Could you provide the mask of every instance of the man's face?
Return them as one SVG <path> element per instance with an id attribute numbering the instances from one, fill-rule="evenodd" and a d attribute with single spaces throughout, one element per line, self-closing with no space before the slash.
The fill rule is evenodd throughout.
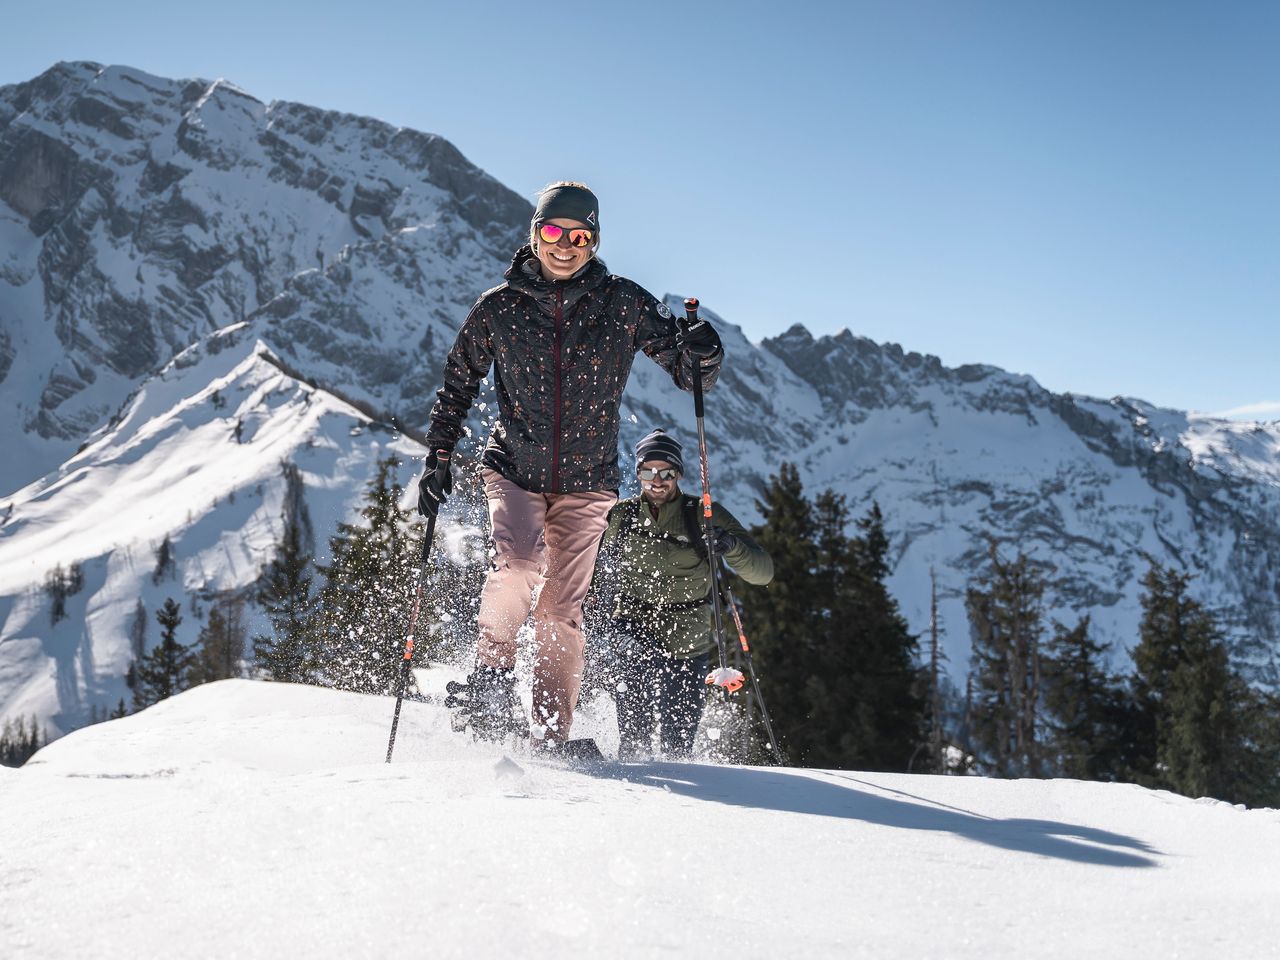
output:
<path id="1" fill-rule="evenodd" d="M 664 460 L 646 460 L 639 465 L 638 472 L 644 499 L 658 506 L 674 498 L 679 492 L 678 482 L 681 474 L 672 464 Z"/>
<path id="2" fill-rule="evenodd" d="M 545 222 L 565 228 L 564 233 L 555 244 L 539 238 L 535 246 L 536 255 L 540 263 L 544 278 L 551 280 L 561 280 L 570 278 L 590 260 L 594 253 L 595 243 L 580 247 L 573 246 L 570 241 L 570 231 L 574 228 L 592 229 L 588 225 L 572 219 L 556 218 Z"/>

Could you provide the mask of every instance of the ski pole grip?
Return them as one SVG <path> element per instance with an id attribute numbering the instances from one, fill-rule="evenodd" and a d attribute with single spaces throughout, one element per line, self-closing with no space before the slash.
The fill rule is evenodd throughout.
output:
<path id="1" fill-rule="evenodd" d="M 686 322 L 690 327 L 698 322 L 699 299 L 693 297 L 684 299 L 684 303 L 686 314 Z"/>

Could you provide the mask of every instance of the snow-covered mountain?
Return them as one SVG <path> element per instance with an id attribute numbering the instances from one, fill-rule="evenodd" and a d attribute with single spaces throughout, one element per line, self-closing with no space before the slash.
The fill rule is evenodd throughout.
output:
<path id="1" fill-rule="evenodd" d="M 301 495 L 321 546 L 388 450 L 420 457 L 414 442 L 379 425 L 395 422 L 409 435 L 424 425 L 446 349 L 475 295 L 497 282 L 525 228 L 532 206 L 470 164 L 442 138 L 291 103 L 264 104 L 224 81 L 171 81 L 126 68 L 73 62 L 0 92 L 0 399 L 14 414 L 0 429 L 0 638 L 0 717 L 34 713 L 62 733 L 118 700 L 128 655 L 127 622 L 140 596 L 149 611 L 169 593 L 206 597 L 247 586 L 278 536 L 284 508 Z M 1260 680 L 1276 684 L 1280 628 L 1280 425 L 1221 422 L 1122 399 L 1107 401 L 1050 393 L 1029 378 L 982 365 L 948 369 L 935 359 L 845 333 L 816 339 L 799 326 L 754 345 L 731 323 L 708 312 L 724 335 L 728 360 L 707 405 L 714 495 L 747 521 L 758 519 L 754 497 L 784 459 L 797 462 L 810 493 L 832 486 L 861 514 L 874 497 L 885 511 L 895 563 L 891 586 L 916 631 L 926 627 L 930 568 L 938 572 L 945 643 L 957 676 L 968 661 L 962 593 L 992 536 L 1053 566 L 1047 614 L 1069 622 L 1086 613 L 1119 655 L 1136 640 L 1139 580 L 1150 558 L 1197 573 L 1196 592 L 1222 615 L 1240 654 Z M 624 399 L 623 448 L 657 424 L 677 430 L 694 456 L 693 405 L 656 366 L 640 358 Z M 56 625 L 43 584 L 53 568 L 80 564 L 84 583 Z M 177 551 L 178 581 L 153 582 L 154 552 L 167 535 Z M 486 434 L 492 403 L 474 413 L 473 432 Z"/>
<path id="2" fill-rule="evenodd" d="M 185 608 L 177 639 L 188 644 L 196 640 L 208 602 L 229 593 L 249 592 L 281 537 L 286 515 L 307 516 L 320 550 L 374 471 L 378 460 L 394 454 L 405 460 L 403 482 L 411 480 L 417 447 L 348 404 L 283 372 L 279 361 L 248 324 L 234 324 L 189 347 L 142 386 L 113 421 L 58 470 L 13 494 L 0 535 L 0 694 L 6 716 L 38 716 L 53 735 L 74 729 L 129 694 L 122 680 L 135 654 L 131 641 L 139 600 L 149 619 L 169 596 Z M 46 582 L 55 569 L 69 571 L 78 566 L 77 587 L 65 600 L 66 617 L 56 617 Z M 173 563 L 163 570 L 158 555 L 167 537 Z M 152 621 L 148 646 L 159 638 Z"/>
<path id="3" fill-rule="evenodd" d="M 8 492 L 54 468 L 108 417 L 141 379 L 208 332 L 242 321 L 267 303 L 288 348 L 315 360 L 317 370 L 420 422 L 426 411 L 435 370 L 420 370 L 422 340 L 455 328 L 473 299 L 502 270 L 531 213 L 530 204 L 473 166 L 444 138 L 288 102 L 263 103 L 226 81 L 168 80 L 130 69 L 79 62 L 59 64 L 28 83 L 0 88 L 0 405 L 17 413 L 0 425 L 0 440 L 11 453 L 0 466 L 0 488 Z M 353 295 L 371 272 L 377 279 L 366 314 L 339 308 L 318 327 L 293 313 L 296 292 L 321 301 L 333 287 Z"/>
<path id="4" fill-rule="evenodd" d="M 66 958 L 244 957 L 251 958 L 653 956 L 999 960 L 1223 958 L 1255 960 L 1273 956 L 1280 933 L 1280 814 L 1117 784 L 924 776 L 682 763 L 607 764 L 581 772 L 451 734 L 443 707 L 406 702 L 392 764 L 384 763 L 391 707 L 386 699 L 290 685 L 234 680 L 198 687 L 133 716 L 80 730 L 41 751 L 21 770 L 0 767 L 0 886 L 6 893 L 0 928 L 6 956 L 31 960 Z"/>

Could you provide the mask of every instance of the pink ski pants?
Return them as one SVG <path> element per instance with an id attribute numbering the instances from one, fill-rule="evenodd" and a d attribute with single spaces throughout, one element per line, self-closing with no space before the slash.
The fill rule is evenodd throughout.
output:
<path id="1" fill-rule="evenodd" d="M 495 553 L 482 591 L 478 619 L 478 662 L 494 667 L 514 667 L 517 653 L 517 633 L 532 613 L 536 643 L 533 687 L 534 723 L 546 728 L 546 736 L 557 741 L 567 740 L 581 685 L 584 649 L 582 606 L 592 578 L 599 542 L 616 496 L 612 491 L 551 494 L 529 492 L 487 468 L 482 471 Z"/>

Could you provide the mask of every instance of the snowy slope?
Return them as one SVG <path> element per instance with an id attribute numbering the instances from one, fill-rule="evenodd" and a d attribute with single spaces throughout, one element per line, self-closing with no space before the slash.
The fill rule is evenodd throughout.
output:
<path id="1" fill-rule="evenodd" d="M 347 404 L 283 373 L 251 326 L 229 326 L 182 353 L 135 394 L 115 421 L 58 471 L 12 496 L 7 521 L 0 529 L 0 703 L 6 716 L 36 715 L 54 736 L 86 723 L 93 708 L 106 709 L 128 695 L 123 679 L 132 656 L 128 629 L 139 599 L 151 618 L 167 596 L 185 606 L 178 641 L 191 644 L 203 624 L 188 602 L 246 590 L 253 584 L 280 538 L 290 485 L 283 467 L 296 467 L 305 503 L 321 546 L 373 475 L 376 460 L 397 453 L 404 461 L 402 482 L 411 481 L 416 444 L 399 438 Z M 82 565 L 85 586 L 67 601 L 68 618 L 52 625 L 50 596 L 41 588 L 54 566 Z M 176 574 L 155 580 L 156 550 L 168 536 L 176 555 Z"/>
<path id="2" fill-rule="evenodd" d="M 441 707 L 407 704 L 393 765 L 383 763 L 391 704 L 387 699 L 247 681 L 227 681 L 192 690 L 133 717 L 84 729 L 44 749 L 19 771 L 0 768 L 0 887 L 6 891 L 0 926 L 6 956 L 28 960 L 68 957 L 523 957 L 610 956 L 954 958 L 1271 958 L 1280 935 L 1280 814 L 1123 786 L 1067 781 L 1012 781 L 657 763 L 615 765 L 578 773 L 450 734 Z"/>

